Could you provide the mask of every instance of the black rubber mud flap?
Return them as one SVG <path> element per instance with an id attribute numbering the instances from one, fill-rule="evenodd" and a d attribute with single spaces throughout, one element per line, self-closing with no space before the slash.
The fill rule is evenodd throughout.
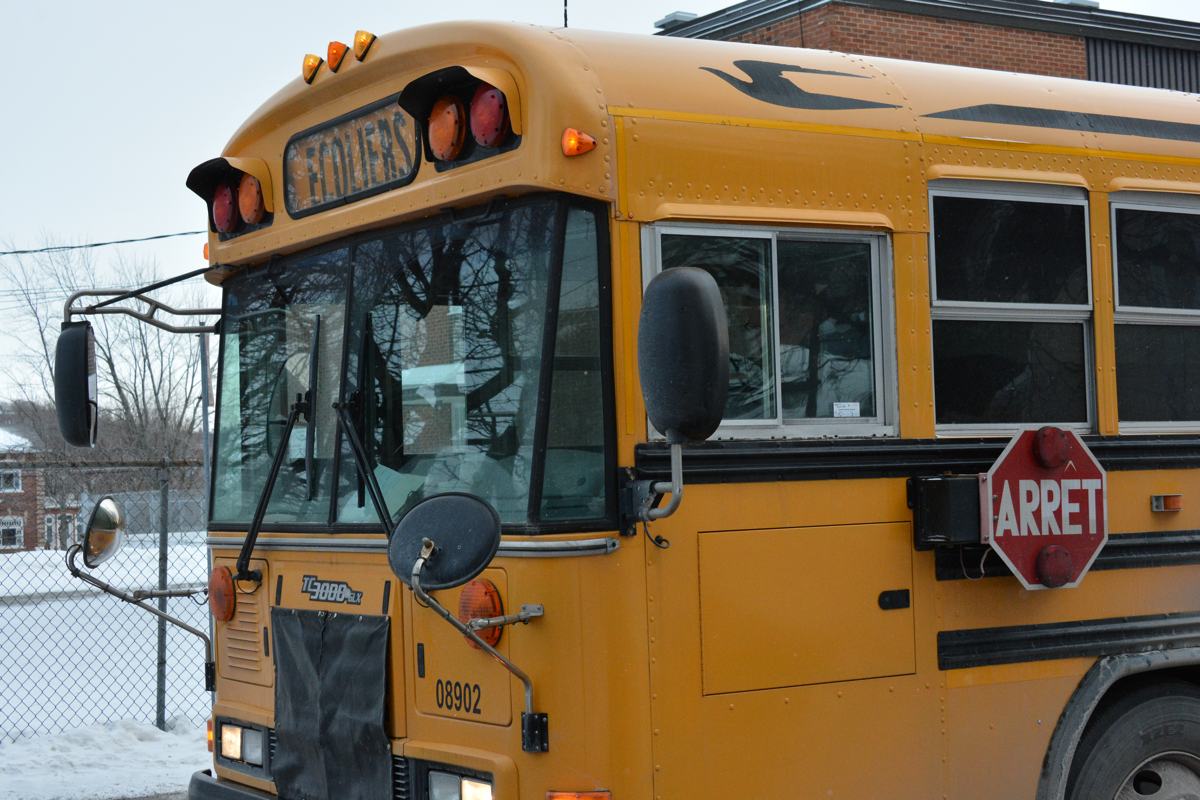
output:
<path id="1" fill-rule="evenodd" d="M 278 748 L 270 763 L 279 796 L 291 800 L 391 800 L 391 748 L 384 726 L 389 619 L 385 617 L 275 608 L 271 609 L 276 663 L 275 701 Z"/>

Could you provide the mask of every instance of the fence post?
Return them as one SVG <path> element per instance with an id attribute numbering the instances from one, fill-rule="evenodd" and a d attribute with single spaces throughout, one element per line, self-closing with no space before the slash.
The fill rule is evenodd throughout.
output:
<path id="1" fill-rule="evenodd" d="M 158 589 L 167 589 L 169 508 L 169 480 L 168 461 L 164 458 L 159 469 L 160 518 L 158 576 Z M 166 621 L 159 617 L 157 626 L 156 724 L 160 730 L 166 730 Z M 167 598 L 161 596 L 158 600 L 159 609 L 165 612 L 167 608 Z"/>

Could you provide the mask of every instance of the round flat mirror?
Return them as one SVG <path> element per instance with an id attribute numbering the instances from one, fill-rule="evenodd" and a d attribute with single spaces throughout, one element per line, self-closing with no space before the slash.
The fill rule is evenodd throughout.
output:
<path id="1" fill-rule="evenodd" d="M 94 568 L 114 555 L 121 546 L 125 525 L 125 516 L 120 506 L 112 497 L 106 496 L 97 503 L 93 510 L 85 531 L 82 552 L 85 565 L 89 568 Z"/>
<path id="2" fill-rule="evenodd" d="M 411 584 L 413 566 L 420 555 L 424 539 L 432 540 L 437 548 L 434 554 L 425 564 L 420 577 L 421 587 L 426 590 L 444 589 L 460 585 L 477 576 L 493 559 L 500 543 L 501 527 L 499 515 L 488 503 L 473 495 L 462 493 L 445 493 L 428 497 L 413 506 L 399 522 L 390 540 L 388 551 L 389 564 L 398 578 L 407 584 Z"/>

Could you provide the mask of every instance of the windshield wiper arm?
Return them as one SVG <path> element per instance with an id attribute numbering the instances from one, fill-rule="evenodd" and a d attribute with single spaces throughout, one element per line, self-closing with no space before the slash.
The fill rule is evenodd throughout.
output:
<path id="1" fill-rule="evenodd" d="M 249 570 L 249 561 L 269 503 L 278 475 L 287 452 L 287 448 L 297 419 L 302 413 L 307 416 L 309 403 L 302 395 L 298 395 L 296 401 L 292 406 L 287 418 L 281 441 L 259 497 L 256 509 L 238 558 L 235 580 L 252 580 L 260 583 L 262 579 L 261 570 Z"/>
<path id="2" fill-rule="evenodd" d="M 390 536 L 392 532 L 392 519 L 381 489 L 376 478 L 367 461 L 365 449 L 359 436 L 350 413 L 351 403 L 334 402 L 333 407 L 337 413 L 339 421 L 346 434 L 360 476 L 364 482 L 377 515 L 383 527 L 385 535 Z"/>
<path id="3" fill-rule="evenodd" d="M 251 580 L 261 584 L 261 570 L 249 570 L 249 562 L 276 482 L 288 449 L 292 433 L 299 417 L 302 413 L 308 423 L 306 432 L 305 461 L 308 501 L 314 498 L 315 466 L 313 455 L 313 430 L 315 426 L 315 415 L 313 408 L 315 396 L 316 364 L 318 358 L 320 315 L 316 315 L 308 358 L 309 385 L 306 393 L 298 394 L 289 412 L 281 440 L 257 503 L 256 509 L 236 563 L 236 581 Z"/>

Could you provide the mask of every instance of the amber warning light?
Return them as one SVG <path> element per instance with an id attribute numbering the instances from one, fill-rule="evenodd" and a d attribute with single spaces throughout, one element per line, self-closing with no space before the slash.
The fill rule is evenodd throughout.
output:
<path id="1" fill-rule="evenodd" d="M 582 155 L 594 149 L 597 141 L 588 134 L 573 128 L 568 128 L 564 130 L 561 143 L 562 151 L 565 156 L 572 157 Z"/>

